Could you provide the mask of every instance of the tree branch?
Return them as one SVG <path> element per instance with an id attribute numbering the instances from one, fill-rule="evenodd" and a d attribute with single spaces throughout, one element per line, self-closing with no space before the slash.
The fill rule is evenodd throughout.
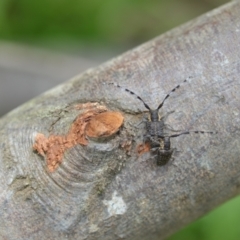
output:
<path id="1" fill-rule="evenodd" d="M 240 102 L 240 84 L 239 80 L 240 64 L 240 14 L 240 1 L 235 1 L 200 17 L 106 63 L 71 80 L 12 111 L 1 119 L 0 172 L 0 233 L 1 239 L 108 239 L 163 239 L 239 193 L 240 179 L 239 175 L 240 169 L 239 159 L 240 153 L 240 120 L 239 116 Z M 82 113 L 77 107 L 81 103 L 98 102 L 112 111 L 120 111 L 124 117 L 124 124 L 118 134 L 104 140 L 90 139 L 87 147 L 78 144 L 64 152 L 63 162 L 53 173 L 47 171 L 45 159 L 32 150 L 37 132 L 46 135 L 66 135 L 75 119 Z M 218 135 L 208 135 L 196 134 L 180 136 L 172 139 L 172 147 L 176 149 L 170 162 L 163 166 L 157 166 L 155 157 L 148 151 L 138 155 L 137 148 L 142 143 L 145 132 L 144 124 L 139 124 L 143 118 L 145 107 L 135 96 L 114 86 L 101 84 L 113 82 L 131 90 L 138 95 L 153 109 L 157 107 L 168 93 L 185 79 L 189 79 L 166 100 L 160 111 L 161 116 L 167 115 L 166 124 L 172 129 L 218 131 Z"/>

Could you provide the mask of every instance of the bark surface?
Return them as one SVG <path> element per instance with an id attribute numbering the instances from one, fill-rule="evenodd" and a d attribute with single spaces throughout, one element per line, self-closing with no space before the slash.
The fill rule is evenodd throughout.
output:
<path id="1" fill-rule="evenodd" d="M 0 127 L 0 239 L 20 240 L 33 239 L 59 239 L 100 240 L 127 239 L 131 240 L 148 239 L 164 239 L 184 226 L 207 213 L 218 205 L 239 194 L 240 190 L 240 79 L 240 1 L 234 1 L 148 42 L 94 69 L 88 71 L 28 102 L 1 118 Z M 120 111 L 124 117 L 124 124 L 116 135 L 104 140 L 90 139 L 88 145 L 84 146 L 78 144 L 64 152 L 63 162 L 53 173 L 47 171 L 45 159 L 33 150 L 33 146 L 37 132 L 46 135 L 65 135 L 74 121 L 81 112 L 76 106 L 90 102 L 97 102 L 113 111 Z M 219 131 L 216 135 L 199 134 L 185 135 L 172 139 L 172 147 L 176 149 L 171 160 L 167 165 L 160 167 L 156 165 L 156 159 L 148 152 L 137 154 L 137 148 L 142 143 L 145 132 L 144 124 L 140 124 L 146 111 L 142 103 L 134 96 L 114 86 L 102 83 L 117 83 L 135 92 L 154 109 L 172 89 L 185 79 L 189 80 L 168 98 L 160 111 L 161 116 L 168 115 L 166 122 L 168 128 L 180 130 L 194 130 Z"/>

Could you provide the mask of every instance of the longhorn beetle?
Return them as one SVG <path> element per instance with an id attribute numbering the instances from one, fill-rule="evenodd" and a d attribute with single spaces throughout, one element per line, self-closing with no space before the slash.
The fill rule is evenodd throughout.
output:
<path id="1" fill-rule="evenodd" d="M 180 84 L 175 87 L 167 94 L 163 100 L 155 110 L 151 109 L 148 104 L 146 104 L 142 98 L 132 91 L 117 84 L 113 83 L 106 83 L 109 85 L 113 85 L 124 90 L 132 95 L 136 96 L 143 104 L 150 114 L 149 119 L 146 123 L 146 130 L 147 134 L 145 136 L 145 141 L 149 141 L 151 149 L 151 151 L 155 152 L 157 157 L 157 165 L 161 165 L 160 166 L 164 165 L 170 160 L 174 150 L 175 149 L 171 148 L 171 144 L 170 139 L 181 135 L 193 133 L 202 133 L 200 134 L 208 133 L 212 134 L 215 132 L 201 131 L 185 131 L 177 134 L 169 135 L 165 135 L 164 132 L 165 125 L 164 120 L 164 116 L 162 117 L 159 116 L 159 111 L 162 107 L 163 106 L 166 99 L 181 86 Z M 186 78 L 182 83 L 187 82 Z"/>

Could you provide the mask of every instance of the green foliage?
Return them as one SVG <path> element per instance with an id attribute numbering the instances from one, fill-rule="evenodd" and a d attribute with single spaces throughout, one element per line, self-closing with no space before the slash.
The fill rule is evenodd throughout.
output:
<path id="1" fill-rule="evenodd" d="M 240 230 L 239 226 L 240 218 L 240 197 L 236 197 L 238 198 L 233 199 L 217 209 L 213 211 L 208 215 L 193 223 L 184 229 L 172 236 L 167 240 L 226 240 L 224 239 L 231 240 L 235 240 L 240 239 Z"/>
<path id="2" fill-rule="evenodd" d="M 43 0 L 39 1 L 25 0 L 0 0 L 0 38 L 15 39 L 27 39 L 52 38 L 56 39 L 67 38 L 82 39 L 85 41 L 101 41 L 111 43 L 118 45 L 125 44 L 137 44 L 147 40 L 202 13 L 218 5 L 210 2 L 214 0 L 207 1 L 175 0 L 155 0 L 151 1 L 147 0 L 90 0 L 86 1 L 80 0 Z M 225 1 L 223 0 L 215 0 L 216 1 Z"/>

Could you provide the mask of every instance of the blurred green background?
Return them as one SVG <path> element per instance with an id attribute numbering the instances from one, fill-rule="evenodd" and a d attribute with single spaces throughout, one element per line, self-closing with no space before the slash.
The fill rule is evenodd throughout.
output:
<path id="1" fill-rule="evenodd" d="M 168 30 L 185 22 L 228 1 L 225 0 L 90 0 L 86 1 L 80 0 L 43 0 L 39 1 L 25 0 L 0 0 L 0 38 L 17 41 L 22 41 L 35 44 L 39 44 L 51 47 L 57 47 L 62 50 L 65 49 L 69 50 L 78 48 L 80 44 L 85 44 L 86 47 L 108 47 L 125 50 L 144 42 Z"/>
<path id="2" fill-rule="evenodd" d="M 207 215 L 198 220 L 172 236 L 168 240 L 240 240 L 240 229 L 239 225 L 240 219 L 240 196 L 233 199 L 222 205 Z"/>
<path id="3" fill-rule="evenodd" d="M 164 32 L 227 2 L 223 0 L 125 0 L 43 0 L 39 1 L 27 0 L 0 0 L 0 41 L 19 43 L 23 43 L 27 46 L 33 46 L 66 53 L 70 55 L 100 59 L 102 55 L 113 56 L 140 44 Z M 240 221 L 240 198 L 239 197 L 230 201 L 194 223 L 169 238 L 169 240 L 219 240 L 223 239 L 234 240 L 240 239 L 240 229 L 238 225 Z M 1 87 L 3 87 L 3 79 L 0 72 L 0 79 Z M 102 61 L 106 59 L 103 56 Z"/>

